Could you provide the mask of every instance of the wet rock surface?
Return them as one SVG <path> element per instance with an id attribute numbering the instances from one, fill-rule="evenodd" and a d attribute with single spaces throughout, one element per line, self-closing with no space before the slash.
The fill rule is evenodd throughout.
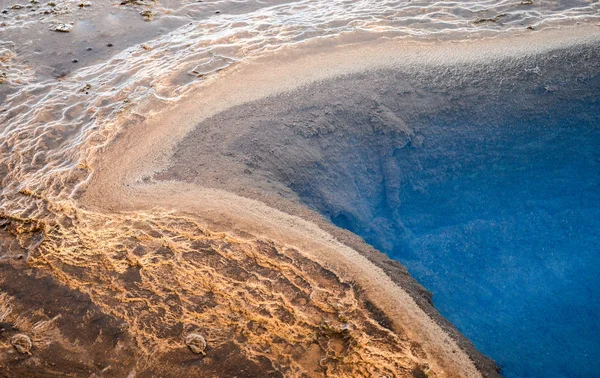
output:
<path id="1" fill-rule="evenodd" d="M 75 52 L 82 51 L 92 43 L 95 50 L 91 50 L 79 59 L 83 66 L 101 63 L 123 50 L 152 39 L 194 21 L 205 20 L 214 15 L 215 7 L 211 2 L 190 7 L 189 3 L 175 0 L 164 3 L 153 1 L 125 1 L 121 3 L 115 3 L 103 1 L 92 2 L 86 1 L 59 0 L 46 2 L 34 1 L 26 5 L 8 3 L 0 15 L 0 42 L 11 43 L 17 60 L 15 63 L 30 66 L 38 79 L 46 79 L 50 77 L 60 78 L 70 74 L 73 69 L 69 64 Z M 252 2 L 231 2 L 226 5 L 230 14 L 242 13 L 268 6 L 269 2 L 250 1 Z M 114 44 L 118 49 L 109 49 L 103 48 L 107 43 Z M 166 13 L 169 17 L 160 17 L 160 13 Z M 281 0 L 273 3 L 285 3 Z M 48 29 L 56 33 L 47 33 Z M 0 3 L 0 9 L 5 4 Z"/>
<path id="2" fill-rule="evenodd" d="M 263 241 L 237 241 L 229 237 L 198 234 L 191 245 L 162 247 L 157 250 L 146 242 L 122 241 L 132 248 L 127 269 L 120 274 L 109 267 L 123 258 L 116 255 L 104 261 L 110 265 L 84 264 L 80 266 L 59 251 L 50 252 L 44 242 L 40 246 L 36 227 L 28 227 L 5 221 L 0 230 L 0 241 L 3 247 L 0 256 L 0 366 L 5 377 L 35 376 L 39 374 L 53 374 L 126 376 L 134 371 L 142 377 L 160 376 L 281 377 L 303 371 L 318 376 L 334 373 L 341 376 L 355 376 L 358 365 L 367 372 L 387 371 L 399 376 L 411 377 L 414 371 L 423 369 L 421 346 L 409 342 L 412 353 L 407 355 L 403 331 L 390 325 L 377 307 L 363 298 L 359 288 L 339 280 L 336 275 L 292 250 Z M 380 363 L 364 362 L 360 351 L 365 345 L 382 350 Z M 52 266 L 59 266 L 64 273 L 59 280 L 51 275 Z M 183 299 L 162 293 L 166 284 Z M 174 264 L 175 258 L 181 262 L 173 266 L 179 271 L 163 270 L 162 266 Z M 28 262 L 14 257 L 30 253 Z M 31 338 L 32 347 L 28 346 L 25 337 Z M 15 353 L 16 344 L 24 353 Z M 114 283 L 108 286 L 104 279 L 108 279 Z M 351 362 L 362 360 L 362 366 Z M 198 277 L 211 277 L 206 282 Z"/>

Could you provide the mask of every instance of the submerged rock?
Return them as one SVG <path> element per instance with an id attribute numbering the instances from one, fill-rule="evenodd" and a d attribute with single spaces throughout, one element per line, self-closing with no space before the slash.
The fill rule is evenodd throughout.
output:
<path id="1" fill-rule="evenodd" d="M 207 346 L 206 340 L 201 335 L 194 333 L 189 333 L 185 339 L 185 343 L 188 347 L 193 353 L 205 355 L 205 350 Z"/>
<path id="2" fill-rule="evenodd" d="M 142 15 L 145 21 L 151 21 L 156 15 L 156 11 L 149 9 L 148 9 L 140 12 L 140 15 Z"/>
<path id="3" fill-rule="evenodd" d="M 506 16 L 506 14 L 500 14 L 492 18 L 477 18 L 477 19 L 473 21 L 473 24 L 477 25 L 485 23 L 495 23 L 499 21 L 502 18 Z"/>
<path id="4" fill-rule="evenodd" d="M 55 24 L 52 28 L 52 30 L 59 32 L 69 32 L 72 30 L 73 26 L 73 24 L 61 23 L 57 23 L 59 24 Z"/>
<path id="5" fill-rule="evenodd" d="M 22 354 L 31 354 L 31 350 L 33 346 L 33 344 L 29 336 L 22 334 L 17 334 L 11 338 L 11 343 L 12 345 L 17 351 L 18 352 Z"/>

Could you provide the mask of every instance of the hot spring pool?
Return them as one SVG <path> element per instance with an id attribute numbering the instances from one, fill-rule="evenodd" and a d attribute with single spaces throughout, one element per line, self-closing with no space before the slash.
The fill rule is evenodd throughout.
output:
<path id="1" fill-rule="evenodd" d="M 236 166 L 239 172 L 231 189 L 256 187 L 265 192 L 296 198 L 334 223 L 362 237 L 365 241 L 403 264 L 422 285 L 433 293 L 433 300 L 439 311 L 470 339 L 479 350 L 496 361 L 506 377 L 593 377 L 600 373 L 600 71 L 600 49 L 592 45 L 504 61 L 379 71 L 347 76 L 309 86 L 281 97 L 268 98 L 221 114 L 203 123 L 177 150 L 172 172 L 185 177 L 187 161 L 213 161 L 214 166 Z M 232 182 L 208 165 L 194 167 L 194 177 L 201 177 L 203 184 Z M 210 142 L 198 148 L 198 140 Z"/>
<path id="2" fill-rule="evenodd" d="M 435 307 L 483 352 L 495 360 L 506 377 L 596 377 L 600 371 L 600 89 L 596 79 L 573 84 L 579 89 L 559 100 L 552 87 L 544 86 L 529 90 L 497 93 L 499 97 L 487 96 L 485 92 L 462 101 L 458 95 L 444 111 L 415 116 L 405 124 L 414 132 L 406 145 L 380 150 L 388 135 L 366 146 L 356 140 L 346 157 L 331 158 L 336 162 L 326 175 L 314 175 L 315 179 L 335 182 L 327 185 L 302 182 L 293 186 L 305 202 L 329 218 L 332 222 L 361 236 L 370 244 L 407 266 L 410 273 L 432 293 Z M 393 114 L 402 114 L 402 100 Z M 346 197 L 343 201 L 332 195 L 329 190 Z"/>
<path id="3" fill-rule="evenodd" d="M 387 207 L 385 198 L 371 198 L 374 213 L 370 223 L 360 224 L 352 213 L 339 213 L 330 216 L 333 222 L 360 235 L 369 243 L 405 264 L 416 279 L 433 293 L 435 306 L 483 352 L 497 361 L 506 377 L 595 377 L 600 370 L 600 168 L 600 108 L 589 105 L 589 114 L 575 114 L 568 118 L 546 120 L 508 117 L 500 124 L 489 124 L 485 127 L 472 126 L 466 118 L 459 125 L 438 120 L 424 133 L 424 144 L 418 148 L 403 148 L 394 152 L 398 167 L 400 203 L 395 211 Z"/>

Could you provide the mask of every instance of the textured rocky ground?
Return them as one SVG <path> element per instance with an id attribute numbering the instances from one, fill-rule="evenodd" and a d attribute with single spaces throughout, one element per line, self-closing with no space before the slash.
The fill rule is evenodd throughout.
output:
<path id="1" fill-rule="evenodd" d="M 122 246 L 122 256 L 100 256 L 98 252 L 90 254 L 86 266 L 63 260 L 68 257 L 48 250 L 31 256 L 13 235 L 28 235 L 21 230 L 17 232 L 14 222 L 3 226 L 3 244 L 0 308 L 0 345 L 3 376 L 126 376 L 133 373 L 137 376 L 239 376 L 254 377 L 334 374 L 340 376 L 384 374 L 399 376 L 425 376 L 430 370 L 421 346 L 413 342 L 380 310 L 363 295 L 359 286 L 350 282 L 342 282 L 334 273 L 307 259 L 293 249 L 275 246 L 272 242 L 260 240 L 249 241 L 201 231 L 196 225 L 189 223 L 191 244 L 180 250 L 173 244 L 147 245 L 148 236 L 141 233 Z M 20 334 L 32 339 L 33 347 L 25 353 L 19 353 L 14 347 L 13 337 Z M 191 334 L 199 335 L 207 342 L 203 351 L 187 347 L 185 338 Z M 94 257 L 103 259 L 102 265 L 94 265 Z M 57 281 L 51 272 L 62 271 Z M 117 268 L 126 259 L 125 267 Z"/>

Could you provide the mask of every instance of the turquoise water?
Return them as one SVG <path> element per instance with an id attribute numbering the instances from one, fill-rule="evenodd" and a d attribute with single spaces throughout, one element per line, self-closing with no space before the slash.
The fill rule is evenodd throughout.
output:
<path id="1" fill-rule="evenodd" d="M 369 243 L 405 264 L 416 279 L 434 294 L 434 302 L 439 311 L 473 342 L 478 349 L 495 360 L 506 377 L 591 377 L 600 375 L 600 107 L 594 95 L 586 99 L 560 103 L 561 109 L 549 108 L 544 115 L 512 114 L 507 110 L 500 119 L 483 120 L 479 111 L 475 119 L 467 112 L 446 119 L 441 115 L 421 120 L 424 144 L 418 148 L 399 148 L 394 153 L 399 183 L 399 205 L 390 207 L 384 183 L 379 198 L 367 199 L 373 212 L 369 222 L 359 223 L 351 212 L 330 215 L 333 222 L 360 235 Z"/>

